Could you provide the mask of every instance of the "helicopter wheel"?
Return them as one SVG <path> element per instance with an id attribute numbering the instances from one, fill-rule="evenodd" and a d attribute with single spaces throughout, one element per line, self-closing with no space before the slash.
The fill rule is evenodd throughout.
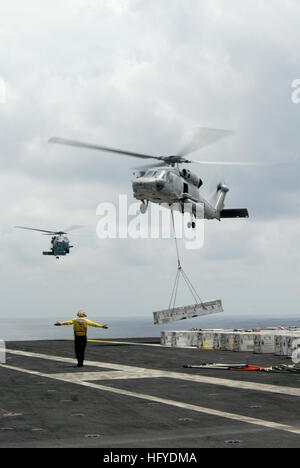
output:
<path id="1" fill-rule="evenodd" d="M 185 210 L 184 203 L 181 199 L 180 201 L 181 214 L 182 212 L 183 216 L 185 214 Z"/>

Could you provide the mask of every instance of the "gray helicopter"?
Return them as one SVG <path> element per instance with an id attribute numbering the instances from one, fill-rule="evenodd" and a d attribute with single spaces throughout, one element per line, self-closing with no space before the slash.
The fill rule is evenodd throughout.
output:
<path id="1" fill-rule="evenodd" d="M 52 236 L 50 247 L 50 251 L 44 251 L 42 255 L 51 256 L 55 256 L 57 260 L 61 256 L 65 256 L 70 253 L 70 249 L 73 248 L 67 236 L 68 232 L 69 231 L 80 228 L 80 226 L 72 226 L 64 231 L 50 231 L 31 228 L 20 226 L 16 226 L 16 228 L 40 232 L 46 235 Z"/>
<path id="2" fill-rule="evenodd" d="M 183 213 L 187 212 L 191 214 L 191 221 L 187 226 L 196 228 L 195 218 L 199 217 L 211 220 L 215 219 L 220 220 L 224 218 L 248 218 L 249 214 L 247 209 L 224 209 L 226 196 L 229 191 L 228 186 L 222 182 L 218 184 L 215 191 L 215 202 L 210 202 L 204 198 L 200 192 L 203 182 L 198 175 L 185 168 L 181 169 L 180 165 L 194 163 L 204 165 L 235 166 L 263 166 L 267 164 L 252 162 L 236 162 L 198 161 L 186 159 L 187 155 L 218 141 L 232 134 L 232 131 L 204 128 L 199 128 L 190 143 L 183 148 L 177 155 L 169 156 L 156 156 L 137 153 L 56 137 L 50 139 L 48 143 L 52 143 L 119 154 L 146 160 L 157 160 L 155 165 L 139 167 L 134 174 L 136 178 L 132 182 L 133 193 L 135 198 L 141 201 L 141 212 L 146 213 L 149 202 L 163 204 L 171 209 L 175 208 Z"/>

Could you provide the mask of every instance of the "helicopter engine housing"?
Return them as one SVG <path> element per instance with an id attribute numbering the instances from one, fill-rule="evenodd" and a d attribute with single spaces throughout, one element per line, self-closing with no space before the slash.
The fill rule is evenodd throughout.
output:
<path id="1" fill-rule="evenodd" d="M 203 185 L 203 182 L 197 175 L 186 169 L 183 169 L 180 173 L 182 177 L 196 187 L 199 188 Z"/>

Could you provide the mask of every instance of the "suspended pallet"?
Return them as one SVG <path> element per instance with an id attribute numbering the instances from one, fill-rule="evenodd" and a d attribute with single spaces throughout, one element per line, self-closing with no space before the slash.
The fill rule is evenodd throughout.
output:
<path id="1" fill-rule="evenodd" d="M 153 313 L 154 319 L 154 324 L 158 325 L 183 320 L 195 318 L 201 316 L 205 316 L 223 312 L 223 309 L 221 300 L 217 300 L 208 302 L 203 302 L 184 271 L 181 265 L 177 240 L 176 235 L 173 211 L 171 209 L 173 224 L 178 263 L 177 273 L 168 309 L 156 312 Z M 176 301 L 180 277 L 182 277 L 191 293 L 195 301 L 195 303 L 191 305 L 176 307 Z"/>
<path id="2" fill-rule="evenodd" d="M 222 302 L 219 300 L 215 300 L 217 301 L 204 302 L 192 305 L 179 307 L 156 312 L 153 313 L 154 317 L 154 324 L 158 325 L 183 320 L 195 318 L 200 316 L 204 316 L 223 312 Z"/>

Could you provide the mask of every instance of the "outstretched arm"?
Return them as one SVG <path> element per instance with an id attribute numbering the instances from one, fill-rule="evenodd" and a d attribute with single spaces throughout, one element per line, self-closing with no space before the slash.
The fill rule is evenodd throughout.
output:
<path id="1" fill-rule="evenodd" d="M 86 319 L 86 321 L 87 325 L 98 328 L 108 329 L 108 326 L 106 325 L 101 325 Z"/>
<path id="2" fill-rule="evenodd" d="M 53 325 L 58 326 L 73 325 L 74 321 L 75 320 L 69 320 L 71 321 L 61 322 L 57 322 Z"/>

